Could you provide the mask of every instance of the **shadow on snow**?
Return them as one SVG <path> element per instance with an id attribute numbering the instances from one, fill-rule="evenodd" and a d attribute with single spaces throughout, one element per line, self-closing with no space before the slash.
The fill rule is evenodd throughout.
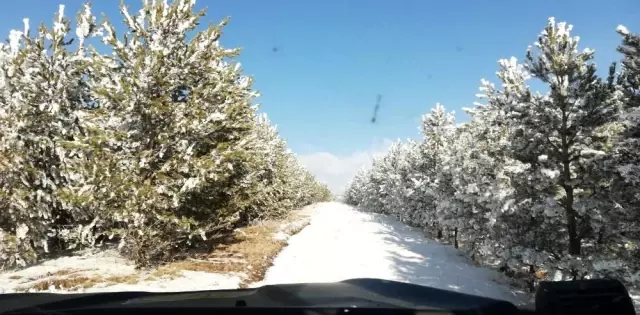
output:
<path id="1" fill-rule="evenodd" d="M 367 215 L 370 222 L 380 226 L 376 233 L 390 248 L 387 255 L 396 277 L 399 281 L 475 295 L 499 299 L 507 299 L 511 302 L 520 304 L 524 302 L 524 296 L 518 291 L 509 289 L 507 285 L 501 284 L 495 280 L 502 276 L 495 271 L 475 265 L 465 254 L 449 245 L 426 239 L 422 231 L 408 226 L 389 216 L 370 212 L 362 209 L 355 209 Z"/>

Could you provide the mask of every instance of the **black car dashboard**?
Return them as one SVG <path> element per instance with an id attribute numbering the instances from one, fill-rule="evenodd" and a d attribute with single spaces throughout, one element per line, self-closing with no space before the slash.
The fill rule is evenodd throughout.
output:
<path id="1" fill-rule="evenodd" d="M 535 305 L 527 306 L 517 306 L 509 302 L 412 284 L 376 279 L 354 279 L 333 283 L 320 283 L 269 285 L 253 289 L 161 293 L 145 292 L 90 293 L 78 294 L 29 293 L 0 295 L 0 314 L 13 315 L 22 314 L 109 315 L 178 314 L 186 313 L 191 315 L 208 314 L 340 314 L 344 315 L 373 314 L 385 315 L 418 314 L 581 314 L 587 315 L 606 314 L 635 315 L 633 304 L 624 286 L 619 282 L 611 280 L 588 280 L 564 282 L 542 282 L 536 294 Z"/>

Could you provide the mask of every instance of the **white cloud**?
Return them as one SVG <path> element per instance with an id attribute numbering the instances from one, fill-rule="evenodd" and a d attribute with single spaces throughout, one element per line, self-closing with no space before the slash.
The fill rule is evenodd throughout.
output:
<path id="1" fill-rule="evenodd" d="M 341 194 L 349 180 L 364 166 L 369 166 L 372 161 L 373 157 L 386 152 L 393 141 L 389 139 L 385 139 L 372 146 L 370 150 L 356 152 L 342 156 L 333 154 L 329 152 L 316 152 L 299 155 L 298 157 L 302 164 L 306 166 L 313 175 L 319 180 L 327 184 L 332 191 L 337 194 Z"/>

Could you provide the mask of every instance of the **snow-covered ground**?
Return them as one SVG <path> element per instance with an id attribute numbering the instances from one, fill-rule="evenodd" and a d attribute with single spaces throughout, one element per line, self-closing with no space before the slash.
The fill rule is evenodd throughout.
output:
<path id="1" fill-rule="evenodd" d="M 275 239 L 287 240 L 289 244 L 276 258 L 272 267 L 268 270 L 264 281 L 252 285 L 305 282 L 329 282 L 362 277 L 396 280 L 519 302 L 518 296 L 507 286 L 496 282 L 500 275 L 489 270 L 477 267 L 452 247 L 426 240 L 420 233 L 386 216 L 361 212 L 349 206 L 335 202 L 314 205 L 300 211 L 311 219 L 311 224 L 296 235 L 290 236 L 288 225 L 283 225 L 282 230 L 274 235 Z M 71 256 L 51 260 L 17 271 L 0 273 L 0 292 L 17 292 L 54 279 L 57 286 L 40 286 L 39 291 L 63 292 L 148 291 L 177 291 L 227 289 L 237 288 L 243 279 L 244 274 L 218 274 L 199 271 L 182 271 L 177 275 L 163 275 L 148 271 L 135 270 L 133 263 L 123 258 L 114 250 L 93 251 L 87 250 Z M 84 289 L 60 287 L 60 279 L 80 278 L 82 283 L 94 278 L 97 283 Z"/>
<path id="2" fill-rule="evenodd" d="M 331 202 L 314 205 L 300 212 L 311 218 L 310 224 L 297 234 L 290 236 L 291 225 L 299 222 L 283 224 L 280 232 L 274 234 L 274 238 L 288 241 L 289 245 L 275 258 L 274 264 L 267 272 L 263 281 L 250 285 L 254 287 L 269 284 L 311 282 L 330 282 L 356 278 L 378 278 L 406 282 L 510 301 L 519 304 L 528 302 L 530 296 L 511 288 L 499 273 L 476 265 L 460 252 L 450 246 L 426 239 L 421 232 L 407 226 L 388 216 L 364 212 L 342 203 Z M 76 292 L 139 291 L 181 291 L 227 289 L 238 288 L 243 279 L 244 274 L 219 274 L 195 271 L 181 271 L 178 276 L 165 277 L 150 271 L 138 272 L 132 263 L 122 258 L 115 250 L 80 252 L 73 256 L 54 259 L 22 270 L 0 273 L 0 292 L 5 293 L 18 291 L 46 278 L 84 276 L 88 277 L 99 276 L 105 279 L 113 279 Z M 118 277 L 133 277 L 138 280 L 130 282 L 124 281 L 116 282 Z M 44 291 L 63 292 L 67 290 L 51 287 Z M 640 295 L 633 293 L 637 308 L 640 304 Z"/>
<path id="3" fill-rule="evenodd" d="M 242 275 L 234 274 L 220 274 L 192 271 L 180 271 L 180 275 L 176 276 L 154 274 L 153 271 L 137 271 L 133 263 L 123 258 L 114 250 L 95 251 L 86 250 L 76 253 L 72 256 L 54 259 L 20 270 L 0 274 L 0 293 L 21 292 L 37 283 L 57 280 L 81 278 L 81 282 L 93 281 L 87 280 L 97 276 L 96 284 L 91 287 L 81 289 L 50 286 L 41 291 L 63 293 L 68 291 L 75 292 L 103 292 L 126 291 L 150 291 L 157 292 L 229 289 L 237 288 L 242 279 Z M 37 291 L 30 288 L 29 292 Z"/>
<path id="4" fill-rule="evenodd" d="M 133 262 L 126 259 L 114 249 L 88 249 L 73 253 L 72 255 L 44 261 L 38 264 L 22 269 L 10 271 L 0 272 L 0 293 L 27 292 L 54 292 L 58 293 L 81 292 L 147 291 L 152 292 L 166 292 L 229 289 L 237 289 L 247 279 L 251 270 L 247 269 L 243 272 L 231 273 L 215 273 L 208 271 L 201 271 L 183 270 L 171 265 L 149 270 L 137 270 Z M 286 241 L 294 234 L 301 230 L 309 221 L 309 217 L 314 211 L 316 205 L 310 205 L 296 212 L 289 218 L 278 221 L 270 221 L 263 223 L 268 225 L 275 224 L 280 226 L 274 229 L 272 236 L 275 240 Z M 219 263 L 233 263 L 244 262 L 246 257 L 224 257 L 212 258 Z M 199 260 L 204 262 L 208 260 Z"/>
<path id="5" fill-rule="evenodd" d="M 452 247 L 428 240 L 418 231 L 408 227 L 392 218 L 383 215 L 363 212 L 341 203 L 326 203 L 317 207 L 312 217 L 310 225 L 289 240 L 289 245 L 274 259 L 274 266 L 269 269 L 263 281 L 254 285 L 286 283 L 315 282 L 331 282 L 354 278 L 376 278 L 406 282 L 511 301 L 519 304 L 525 302 L 524 296 L 506 285 L 499 274 L 491 270 L 476 266 L 466 257 Z"/>

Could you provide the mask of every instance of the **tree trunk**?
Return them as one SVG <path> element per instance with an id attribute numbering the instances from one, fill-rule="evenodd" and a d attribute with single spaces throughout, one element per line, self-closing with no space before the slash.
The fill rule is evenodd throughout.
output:
<path id="1" fill-rule="evenodd" d="M 577 232 L 577 223 L 575 211 L 573 208 L 574 196 L 574 191 L 573 187 L 567 184 L 570 175 L 568 162 L 565 162 L 564 172 L 565 174 L 565 184 L 563 185 L 566 195 L 565 204 L 564 206 L 567 218 L 567 228 L 569 236 L 569 254 L 574 255 L 580 255 L 581 251 L 581 242 Z"/>
<path id="2" fill-rule="evenodd" d="M 459 248 L 458 239 L 457 240 L 458 233 L 458 229 L 456 226 L 454 229 L 454 246 L 457 250 Z"/>
<path id="3" fill-rule="evenodd" d="M 573 207 L 574 199 L 574 188 L 571 184 L 571 171 L 570 167 L 571 161 L 571 157 L 569 152 L 570 146 L 567 138 L 568 134 L 568 123 L 567 125 L 568 115 L 565 109 L 563 111 L 561 135 L 562 147 L 562 155 L 561 157 L 563 165 L 562 181 L 561 184 L 565 191 L 566 195 L 564 206 L 567 219 L 567 228 L 569 236 L 569 255 L 580 255 L 581 251 L 581 242 L 577 230 L 577 223 L 575 211 Z"/>
<path id="4" fill-rule="evenodd" d="M 528 290 L 529 288 L 529 292 L 535 292 L 535 280 L 536 276 L 535 272 L 535 268 L 533 265 L 529 265 L 529 274 L 527 279 L 526 279 Z"/>

